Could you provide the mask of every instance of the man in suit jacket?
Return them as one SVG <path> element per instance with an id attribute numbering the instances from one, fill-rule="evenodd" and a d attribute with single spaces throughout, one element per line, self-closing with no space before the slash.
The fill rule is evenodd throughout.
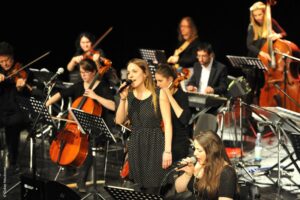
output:
<path id="1" fill-rule="evenodd" d="M 227 69 L 225 65 L 219 62 L 214 59 L 214 53 L 211 44 L 207 43 L 201 43 L 197 49 L 197 56 L 198 62 L 195 63 L 193 67 L 194 68 L 194 72 L 187 87 L 187 91 L 192 92 L 199 92 L 203 94 L 216 94 L 220 95 L 225 96 L 227 92 L 227 88 L 228 84 L 227 79 Z"/>

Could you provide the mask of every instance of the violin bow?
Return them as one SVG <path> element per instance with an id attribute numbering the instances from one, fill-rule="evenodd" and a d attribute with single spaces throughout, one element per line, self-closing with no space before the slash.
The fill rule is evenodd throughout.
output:
<path id="1" fill-rule="evenodd" d="M 113 27 L 111 27 L 100 37 L 99 38 L 93 45 L 92 48 L 93 50 L 107 35 L 112 31 Z"/>
<path id="2" fill-rule="evenodd" d="M 27 67 L 38 61 L 44 57 L 50 54 L 50 51 L 47 52 L 39 57 L 30 62 L 22 67 L 18 70 L 6 77 L 4 78 L 7 79 L 13 76 L 21 71 Z"/>

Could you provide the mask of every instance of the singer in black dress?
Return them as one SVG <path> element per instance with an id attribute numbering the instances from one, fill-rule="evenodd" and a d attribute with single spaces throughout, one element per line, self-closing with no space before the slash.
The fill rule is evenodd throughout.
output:
<path id="1" fill-rule="evenodd" d="M 155 89 L 150 70 L 146 61 L 139 59 L 131 59 L 127 67 L 128 78 L 133 81 L 130 88 L 124 89 L 120 94 L 121 98 L 116 115 L 116 123 L 119 124 L 123 123 L 127 118 L 129 119 L 132 127 L 132 131 L 128 145 L 129 173 L 130 178 L 141 188 L 143 192 L 158 194 L 159 187 L 167 171 L 165 169 L 169 167 L 172 163 L 172 151 L 171 147 L 172 133 L 170 106 L 167 98 L 163 92 Z M 164 126 L 164 132 L 161 127 L 162 121 Z M 122 83 L 121 88 L 126 84 Z"/>

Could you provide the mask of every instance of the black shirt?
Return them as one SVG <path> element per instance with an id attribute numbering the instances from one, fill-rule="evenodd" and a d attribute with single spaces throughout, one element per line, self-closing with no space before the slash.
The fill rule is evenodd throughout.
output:
<path id="1" fill-rule="evenodd" d="M 220 197 L 224 197 L 231 198 L 235 200 L 239 199 L 238 198 L 237 187 L 237 177 L 234 168 L 228 165 L 226 165 L 223 169 L 223 170 L 220 177 L 220 183 L 219 187 L 218 192 L 215 198 L 209 200 L 216 200 Z M 196 199 L 203 200 L 208 200 L 208 198 L 206 192 L 201 193 L 196 191 L 196 185 L 193 184 L 196 183 L 195 177 L 193 176 L 188 185 L 188 189 L 191 191 L 194 191 L 194 195 Z"/>
<path id="2" fill-rule="evenodd" d="M 60 93 L 63 98 L 70 97 L 71 97 L 73 102 L 79 97 L 83 96 L 85 90 L 83 85 L 83 81 L 79 81 L 81 82 L 76 83 L 70 87 L 64 90 L 60 91 Z M 105 81 L 101 81 L 101 82 L 94 90 L 95 93 L 100 96 L 107 99 L 114 100 L 113 96 L 113 92 Z M 102 111 L 101 115 L 108 126 L 108 127 L 112 127 L 114 124 L 113 117 L 114 119 L 114 112 L 109 110 L 103 106 L 102 107 Z"/>

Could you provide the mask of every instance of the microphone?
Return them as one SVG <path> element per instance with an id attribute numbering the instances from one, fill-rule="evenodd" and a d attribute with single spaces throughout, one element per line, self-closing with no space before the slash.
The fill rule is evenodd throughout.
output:
<path id="1" fill-rule="evenodd" d="M 182 159 L 182 160 L 178 162 L 177 167 L 176 167 L 172 170 L 178 170 L 190 164 L 190 163 L 195 164 L 197 162 L 197 158 L 195 156 L 189 157 L 187 157 L 191 159 L 190 162 L 184 163 L 185 164 L 180 163 L 185 159 Z"/>
<path id="2" fill-rule="evenodd" d="M 50 79 L 46 84 L 46 86 L 50 85 L 58 76 L 59 75 L 63 73 L 64 72 L 64 68 L 59 68 L 57 71 Z"/>
<path id="3" fill-rule="evenodd" d="M 132 83 L 133 81 L 129 79 L 125 80 L 125 82 L 126 84 L 122 87 L 119 89 L 117 93 L 120 93 Z"/>

